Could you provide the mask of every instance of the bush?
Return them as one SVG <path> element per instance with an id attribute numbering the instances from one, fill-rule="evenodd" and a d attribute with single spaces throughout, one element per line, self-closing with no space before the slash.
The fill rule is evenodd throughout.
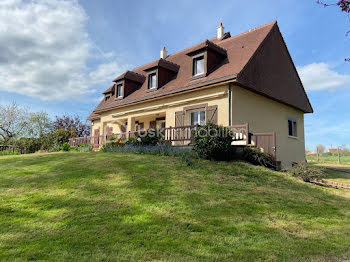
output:
<path id="1" fill-rule="evenodd" d="M 271 168 L 275 169 L 275 162 L 272 156 L 268 154 L 262 152 L 257 148 L 244 147 L 243 152 L 242 159 L 250 163 L 255 165 L 259 165 L 267 167 L 267 168 Z"/>
<path id="2" fill-rule="evenodd" d="M 0 151 L 0 156 L 13 155 L 18 155 L 19 153 L 19 152 L 15 150 L 13 153 L 13 151 L 9 152 L 11 151 Z"/>
<path id="3" fill-rule="evenodd" d="M 210 160 L 231 160 L 231 145 L 233 137 L 231 130 L 222 126 L 217 125 L 212 123 L 209 123 L 205 125 L 200 127 L 193 131 L 193 142 L 192 140 L 193 149 L 198 155 L 199 157 Z"/>
<path id="4" fill-rule="evenodd" d="M 53 142 L 54 145 L 62 146 L 64 143 L 68 143 L 70 138 L 74 137 L 76 136 L 73 130 L 58 129 L 52 134 Z"/>
<path id="5" fill-rule="evenodd" d="M 89 152 L 93 151 L 92 145 L 88 144 L 82 144 L 77 146 L 77 151 L 80 152 Z"/>
<path id="6" fill-rule="evenodd" d="M 26 154 L 33 153 L 34 153 L 40 150 L 42 145 L 42 140 L 39 138 L 20 138 L 17 144 L 21 149 L 22 152 Z"/>
<path id="7" fill-rule="evenodd" d="M 135 138 L 135 143 L 144 146 L 153 146 L 162 144 L 163 140 L 163 136 L 162 138 L 160 131 L 156 129 L 147 129 L 149 130 L 141 131 L 140 131 L 135 134 L 136 140 Z"/>
<path id="8" fill-rule="evenodd" d="M 287 170 L 288 174 L 289 174 L 294 177 L 301 179 L 305 182 L 311 182 L 314 180 L 318 180 L 324 178 L 325 174 L 323 169 L 318 167 L 312 167 L 308 166 L 304 163 L 299 163 L 292 167 Z"/>
<path id="9" fill-rule="evenodd" d="M 62 144 L 61 149 L 62 151 L 66 151 L 66 152 L 70 151 L 70 145 L 66 142 Z"/>

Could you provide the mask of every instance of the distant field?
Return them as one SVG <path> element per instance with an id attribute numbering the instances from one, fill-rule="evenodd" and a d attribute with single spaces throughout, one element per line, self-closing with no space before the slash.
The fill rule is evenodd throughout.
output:
<path id="1" fill-rule="evenodd" d="M 327 156 L 323 157 L 320 157 L 319 161 L 322 162 L 333 162 L 337 163 L 338 161 L 338 156 Z M 341 156 L 341 163 L 345 163 L 350 164 L 350 156 Z M 317 157 L 309 156 L 307 156 L 307 160 L 310 161 L 317 161 Z"/>

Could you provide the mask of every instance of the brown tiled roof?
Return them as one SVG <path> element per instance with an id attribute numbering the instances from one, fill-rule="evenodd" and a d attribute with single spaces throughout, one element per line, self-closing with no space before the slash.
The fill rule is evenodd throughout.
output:
<path id="1" fill-rule="evenodd" d="M 161 58 L 153 62 L 148 64 L 148 65 L 144 70 L 144 71 L 148 71 L 154 68 L 158 67 L 162 67 L 174 72 L 178 72 L 180 66 L 176 64 Z"/>
<path id="2" fill-rule="evenodd" d="M 207 39 L 207 40 L 204 41 L 192 48 L 187 52 L 187 55 L 189 55 L 195 52 L 197 52 L 203 49 L 207 49 L 205 48 L 211 49 L 219 53 L 224 56 L 228 55 L 227 54 L 225 49 L 212 42 Z"/>
<path id="3" fill-rule="evenodd" d="M 97 114 L 93 113 L 91 113 L 89 117 L 86 119 L 91 121 L 92 120 L 96 120 L 100 119 L 101 116 Z"/>
<path id="4" fill-rule="evenodd" d="M 252 76 L 254 66 L 250 61 L 254 60 L 255 63 L 271 60 L 268 56 L 262 57 L 258 54 L 265 54 L 260 50 L 266 38 L 271 37 L 271 31 L 278 30 L 277 22 L 272 22 L 256 28 L 232 37 L 227 32 L 220 40 L 215 37 L 183 50 L 169 55 L 166 59 L 158 59 L 148 64 L 133 69 L 132 72 L 146 77 L 147 73 L 144 71 L 163 63 L 168 65 L 173 64 L 177 65 L 178 71 L 176 78 L 170 81 L 160 88 L 152 92 L 148 92 L 146 80 L 141 87 L 123 99 L 115 100 L 103 101 L 95 108 L 94 113 L 98 113 L 127 105 L 178 93 L 222 82 L 233 81 L 251 90 L 281 102 L 292 106 L 306 112 L 312 112 L 312 108 L 309 102 L 300 80 L 297 75 L 292 79 L 287 80 L 292 82 L 288 84 L 288 88 L 275 84 L 271 87 L 252 86 L 249 84 L 256 84 L 256 81 L 247 81 L 246 78 L 250 77 L 262 79 L 258 72 Z M 209 45 L 212 48 L 225 52 L 227 56 L 215 70 L 203 78 L 197 79 L 191 79 L 192 65 L 192 58 L 186 54 Z M 285 71 L 290 74 L 291 66 L 290 65 Z M 124 73 L 123 75 L 116 78 L 116 80 L 125 77 Z M 289 63 L 293 68 L 296 71 L 293 63 Z M 242 78 L 242 84 L 238 81 Z M 297 85 L 295 80 L 299 81 Z"/>
<path id="5" fill-rule="evenodd" d="M 103 92 L 103 94 L 106 94 L 111 93 L 114 87 L 114 85 L 112 85 L 112 86 Z"/>
<path id="6" fill-rule="evenodd" d="M 136 82 L 143 83 L 145 79 L 145 76 L 141 74 L 135 73 L 137 72 L 129 71 L 129 70 L 127 71 L 112 81 L 115 82 L 116 82 L 123 79 L 128 79 L 132 80 Z"/>

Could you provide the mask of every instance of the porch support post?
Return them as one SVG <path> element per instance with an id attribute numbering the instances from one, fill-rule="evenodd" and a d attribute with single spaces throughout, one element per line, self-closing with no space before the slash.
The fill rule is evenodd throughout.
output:
<path id="1" fill-rule="evenodd" d="M 126 130 L 128 138 L 130 137 L 130 132 L 134 131 L 135 123 L 135 118 L 129 116 L 128 119 L 127 126 L 127 130 Z"/>

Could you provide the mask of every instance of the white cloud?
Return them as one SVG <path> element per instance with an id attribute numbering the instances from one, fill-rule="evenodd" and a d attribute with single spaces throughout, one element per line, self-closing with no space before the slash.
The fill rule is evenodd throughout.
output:
<path id="1" fill-rule="evenodd" d="M 109 82 L 120 73 L 122 68 L 115 61 L 100 65 L 93 73 L 86 66 L 89 59 L 93 57 L 93 49 L 97 48 L 91 40 L 87 32 L 86 25 L 88 18 L 83 8 L 74 0 L 0 0 L 0 89 L 39 98 L 45 100 L 61 100 L 69 98 L 76 98 L 94 92 L 92 85 Z"/>
<path id="2" fill-rule="evenodd" d="M 315 63 L 303 66 L 297 68 L 305 89 L 309 91 L 320 90 L 329 90 L 344 87 L 350 85 L 350 75 L 344 75 L 332 70 L 329 64 L 325 63 Z"/>
<path id="3" fill-rule="evenodd" d="M 97 69 L 89 74 L 89 77 L 91 81 L 91 84 L 103 83 L 107 81 L 110 82 L 117 77 L 116 72 L 121 72 L 126 71 L 127 67 L 125 66 L 120 66 L 115 62 L 110 62 L 112 63 L 100 64 Z"/>

